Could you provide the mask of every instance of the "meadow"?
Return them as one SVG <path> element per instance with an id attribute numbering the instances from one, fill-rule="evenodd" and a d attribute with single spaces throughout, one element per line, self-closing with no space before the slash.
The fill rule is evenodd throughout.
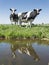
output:
<path id="1" fill-rule="evenodd" d="M 24 27 L 20 27 L 16 25 L 8 24 L 3 24 L 1 25 L 0 23 L 0 39 L 43 39 L 44 38 L 49 39 L 49 26 L 45 25 L 32 25 L 31 29 L 29 26 L 28 28 Z"/>

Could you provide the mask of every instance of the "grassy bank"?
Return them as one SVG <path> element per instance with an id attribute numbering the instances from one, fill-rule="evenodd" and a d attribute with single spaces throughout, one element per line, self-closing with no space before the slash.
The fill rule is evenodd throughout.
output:
<path id="1" fill-rule="evenodd" d="M 44 39 L 42 38 L 49 39 L 49 26 L 47 26 L 35 25 L 37 26 L 33 25 L 30 29 L 28 26 L 28 28 L 16 26 L 17 25 L 0 25 L 0 39 L 29 39 L 27 38 L 31 39 L 29 38 L 34 39 L 38 39 L 36 38 L 40 39 Z"/>

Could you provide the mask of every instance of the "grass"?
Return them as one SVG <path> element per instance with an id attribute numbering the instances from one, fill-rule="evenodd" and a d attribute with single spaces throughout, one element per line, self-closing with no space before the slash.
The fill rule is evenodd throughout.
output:
<path id="1" fill-rule="evenodd" d="M 24 27 L 20 27 L 16 25 L 11 25 L 9 24 L 7 25 L 3 24 L 5 25 L 0 25 L 0 39 L 4 38 L 7 39 L 27 39 L 25 38 L 29 39 L 27 38 L 31 39 L 29 38 L 33 39 L 38 38 L 38 39 L 47 38 L 49 39 L 49 26 L 45 26 L 37 25 L 35 26 L 34 24 L 31 28 L 27 27 L 29 28 Z"/>

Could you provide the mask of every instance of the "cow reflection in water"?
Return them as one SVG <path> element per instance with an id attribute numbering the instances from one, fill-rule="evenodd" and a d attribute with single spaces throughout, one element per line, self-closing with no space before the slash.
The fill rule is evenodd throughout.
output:
<path id="1" fill-rule="evenodd" d="M 27 54 L 28 56 L 32 56 L 33 57 L 35 61 L 39 61 L 41 59 L 39 57 L 33 48 L 31 44 L 23 44 L 19 43 L 21 44 L 13 44 L 11 45 L 12 55 L 13 58 L 16 58 L 16 50 L 21 54 Z"/>

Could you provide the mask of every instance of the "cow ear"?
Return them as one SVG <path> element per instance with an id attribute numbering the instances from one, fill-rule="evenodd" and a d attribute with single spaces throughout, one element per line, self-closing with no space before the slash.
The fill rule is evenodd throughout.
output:
<path id="1" fill-rule="evenodd" d="M 41 10 L 43 9 L 39 9 L 39 13 Z"/>
<path id="2" fill-rule="evenodd" d="M 11 7 L 10 10 L 11 11 L 12 11 Z"/>
<path id="3" fill-rule="evenodd" d="M 17 11 L 17 9 L 13 10 L 16 11 Z"/>
<path id="4" fill-rule="evenodd" d="M 36 9 L 33 10 L 36 11 Z"/>

